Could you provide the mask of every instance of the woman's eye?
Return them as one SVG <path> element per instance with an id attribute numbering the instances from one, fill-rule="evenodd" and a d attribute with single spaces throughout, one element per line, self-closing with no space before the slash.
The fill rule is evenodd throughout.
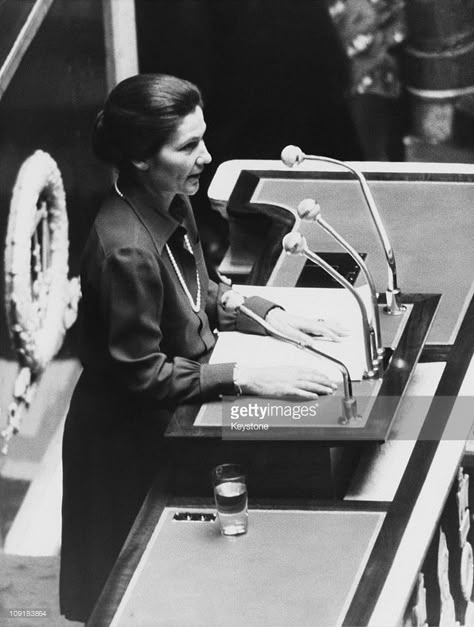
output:
<path id="1" fill-rule="evenodd" d="M 192 151 L 198 146 L 198 142 L 191 142 L 183 146 L 182 150 L 185 151 L 191 152 Z"/>

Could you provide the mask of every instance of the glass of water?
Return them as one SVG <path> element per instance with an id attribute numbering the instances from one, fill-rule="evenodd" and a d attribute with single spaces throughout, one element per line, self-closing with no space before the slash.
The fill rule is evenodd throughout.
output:
<path id="1" fill-rule="evenodd" d="M 246 480 L 242 467 L 236 464 L 223 464 L 214 468 L 212 475 L 214 494 L 217 510 L 218 518 L 222 534 L 229 536 L 241 535 L 247 532 L 248 524 L 248 500 Z"/>

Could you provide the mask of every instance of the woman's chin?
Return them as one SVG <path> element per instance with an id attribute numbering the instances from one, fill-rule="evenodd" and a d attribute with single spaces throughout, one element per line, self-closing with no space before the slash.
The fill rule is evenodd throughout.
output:
<path id="1" fill-rule="evenodd" d="M 185 186 L 185 193 L 188 195 L 192 195 L 196 194 L 199 189 L 199 184 L 200 182 L 198 177 L 193 177 L 189 179 L 188 179 Z"/>

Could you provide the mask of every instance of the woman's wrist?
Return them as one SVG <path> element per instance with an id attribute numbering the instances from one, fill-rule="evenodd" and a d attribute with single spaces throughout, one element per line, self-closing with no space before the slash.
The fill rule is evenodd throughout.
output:
<path id="1" fill-rule="evenodd" d="M 246 368 L 241 366 L 236 363 L 234 367 L 233 376 L 235 392 L 238 395 L 246 394 L 250 393 L 250 392 Z"/>
<path id="2" fill-rule="evenodd" d="M 269 324 L 271 325 L 282 317 L 282 314 L 285 315 L 285 310 L 281 307 L 277 305 L 276 305 L 270 309 L 267 313 L 265 317 L 265 321 Z"/>
<path id="3" fill-rule="evenodd" d="M 236 396 L 240 396 L 244 393 L 243 392 L 240 382 L 240 378 L 239 376 L 240 374 L 239 365 L 237 363 L 234 365 L 233 374 L 233 380 L 235 391 Z"/>

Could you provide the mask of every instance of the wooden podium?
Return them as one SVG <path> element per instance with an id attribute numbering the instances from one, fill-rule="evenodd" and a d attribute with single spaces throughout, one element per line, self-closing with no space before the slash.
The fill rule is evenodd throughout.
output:
<path id="1" fill-rule="evenodd" d="M 383 345 L 393 350 L 376 396 L 396 399 L 392 411 L 377 413 L 375 402 L 363 430 L 336 425 L 332 433 L 320 432 L 319 439 L 252 441 L 222 440 L 222 427 L 196 423 L 198 407 L 180 407 L 166 433 L 176 462 L 169 485 L 159 478 L 147 498 L 90 621 L 90 626 L 147 624 L 266 625 L 282 626 L 323 625 L 410 625 L 435 624 L 448 609 L 464 625 L 472 612 L 472 564 L 459 573 L 460 547 L 473 542 L 465 496 L 458 485 L 467 483 L 460 467 L 474 414 L 474 306 L 472 272 L 474 266 L 473 227 L 474 166 L 419 164 L 359 164 L 367 174 L 397 254 L 402 292 L 411 311 L 394 346 L 385 337 Z M 295 174 L 275 162 L 231 162 L 221 166 L 208 193 L 223 215 L 229 211 L 229 198 L 250 215 L 255 205 L 295 207 L 300 199 L 316 195 L 324 213 L 339 228 L 349 225 L 357 250 L 365 254 L 368 265 L 378 254 L 371 226 L 350 181 L 333 171 L 307 166 Z M 208 471 L 219 461 L 243 461 L 247 466 L 250 503 L 249 534 L 226 542 L 210 520 L 196 521 L 204 513 L 213 512 Z M 279 276 L 280 285 L 297 285 L 300 273 L 291 265 Z M 386 279 L 383 265 L 375 264 L 376 288 L 383 293 Z M 317 252 L 335 252 L 323 248 L 315 233 L 310 247 Z M 173 519 L 184 512 L 188 523 Z M 444 540 L 446 551 L 438 551 Z"/>
<path id="2" fill-rule="evenodd" d="M 359 419 L 348 424 L 340 420 L 342 396 L 341 388 L 335 395 L 318 399 L 317 417 L 302 424 L 283 420 L 266 431 L 235 431 L 228 417 L 232 406 L 250 404 L 256 400 L 249 397 L 224 399 L 204 406 L 198 414 L 196 408 L 183 406 L 177 410 L 166 432 L 173 459 L 172 490 L 174 494 L 201 496 L 209 495 L 211 470 L 216 464 L 230 462 L 241 463 L 247 471 L 250 492 L 256 497 L 283 497 L 330 498 L 344 496 L 358 458 L 365 445 L 387 440 L 399 405 L 421 353 L 439 302 L 438 295 L 415 295 L 404 299 L 408 306 L 406 316 L 381 318 L 386 323 L 383 335 L 389 341 L 386 350 L 387 367 L 381 378 L 353 381 L 353 390 L 360 414 Z"/>

